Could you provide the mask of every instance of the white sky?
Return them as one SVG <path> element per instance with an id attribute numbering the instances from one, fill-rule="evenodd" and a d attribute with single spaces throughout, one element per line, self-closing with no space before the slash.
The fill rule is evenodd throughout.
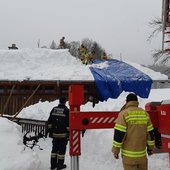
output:
<path id="1" fill-rule="evenodd" d="M 1 24 L 0 37 L 0 48 L 5 49 L 13 43 L 16 43 L 19 48 L 33 48 L 37 47 L 37 42 L 39 38 L 41 46 L 44 45 L 49 46 L 54 39 L 57 44 L 62 36 L 65 36 L 67 42 L 76 41 L 80 41 L 84 38 L 89 38 L 95 40 L 105 48 L 107 52 L 112 53 L 113 57 L 120 58 L 120 53 L 123 59 L 139 63 L 150 64 L 152 63 L 152 59 L 151 55 L 154 49 L 157 49 L 161 48 L 161 35 L 151 43 L 146 41 L 152 30 L 148 25 L 148 22 L 155 17 L 161 17 L 162 1 L 160 0 L 118 0 L 49 0 L 28 0 L 30 1 L 22 0 L 0 0 L 0 20 Z"/>

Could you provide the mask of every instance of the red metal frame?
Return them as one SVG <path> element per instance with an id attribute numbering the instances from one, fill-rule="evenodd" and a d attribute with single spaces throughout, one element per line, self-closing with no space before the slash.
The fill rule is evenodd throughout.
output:
<path id="1" fill-rule="evenodd" d="M 90 129 L 113 128 L 115 123 L 116 117 L 117 119 L 118 112 L 80 112 L 80 105 L 83 104 L 84 100 L 84 89 L 83 85 L 71 85 L 69 89 L 69 95 L 70 115 L 69 119 L 70 125 L 70 155 L 73 156 L 77 156 L 81 155 L 81 139 L 80 135 L 81 130 Z"/>
<path id="2" fill-rule="evenodd" d="M 114 128 L 116 117 L 117 119 L 118 113 L 119 112 L 104 112 L 106 111 L 100 112 L 80 112 L 80 107 L 82 103 L 83 105 L 84 99 L 84 86 L 82 85 L 71 85 L 69 88 L 69 98 L 70 112 L 69 116 L 70 128 L 70 156 L 77 156 L 81 155 L 81 132 L 82 130 L 91 129 L 99 129 L 110 128 Z M 159 132 L 163 135 L 164 133 L 164 136 L 162 136 L 163 148 L 166 151 L 170 153 L 170 129 L 169 124 L 170 114 L 169 112 L 170 104 L 164 105 L 159 104 L 161 103 L 156 103 L 155 105 L 151 105 L 149 102 L 145 107 L 146 111 L 151 114 L 150 115 L 151 119 L 155 128 L 159 128 Z"/>
<path id="3" fill-rule="evenodd" d="M 118 112 L 70 112 L 70 125 L 71 129 L 83 130 L 88 129 L 98 129 L 109 128 L 113 128 L 115 123 L 115 119 L 117 118 Z"/>

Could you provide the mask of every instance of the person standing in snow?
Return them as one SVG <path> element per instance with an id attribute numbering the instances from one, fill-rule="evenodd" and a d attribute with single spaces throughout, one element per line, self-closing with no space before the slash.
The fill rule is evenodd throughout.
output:
<path id="1" fill-rule="evenodd" d="M 108 58 L 105 52 L 104 51 L 101 57 L 101 60 L 107 60 Z"/>
<path id="2" fill-rule="evenodd" d="M 85 58 L 85 64 L 87 65 L 88 64 L 92 64 L 94 59 L 95 51 L 94 50 L 88 53 L 87 54 Z"/>
<path id="3" fill-rule="evenodd" d="M 121 150 L 123 164 L 124 170 L 147 170 L 148 168 L 147 157 L 146 152 L 149 156 L 153 153 L 154 141 L 154 131 L 149 115 L 146 111 L 141 108 L 138 107 L 139 104 L 138 99 L 136 95 L 132 93 L 130 93 L 126 98 L 126 103 L 120 112 L 116 120 L 116 123 L 114 129 L 114 136 L 112 150 L 113 153 L 115 158 L 118 159 L 120 150 Z"/>
<path id="4" fill-rule="evenodd" d="M 65 37 L 62 37 L 60 40 L 60 46 L 59 44 L 60 49 L 65 49 L 65 40 L 64 42 Z"/>
<path id="5" fill-rule="evenodd" d="M 69 110 L 65 104 L 66 102 L 66 98 L 64 97 L 60 97 L 59 101 L 59 105 L 55 107 L 51 110 L 50 115 L 47 122 L 47 133 L 49 133 L 49 138 L 50 136 L 53 140 L 52 141 L 51 162 L 51 170 L 60 170 L 66 168 L 66 166 L 64 163 L 65 156 L 67 143 L 68 143 L 69 131 Z"/>
<path id="6" fill-rule="evenodd" d="M 86 57 L 87 53 L 87 49 L 82 43 L 80 49 L 79 47 L 80 58 L 82 62 L 82 64 L 85 64 Z"/>

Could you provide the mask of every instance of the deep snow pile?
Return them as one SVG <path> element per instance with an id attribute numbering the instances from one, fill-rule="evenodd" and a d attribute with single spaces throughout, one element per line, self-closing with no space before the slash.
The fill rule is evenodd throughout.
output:
<path id="1" fill-rule="evenodd" d="M 0 50 L 0 80 L 20 80 L 18 81 L 27 80 L 77 80 L 94 81 L 93 76 L 89 68 L 89 65 L 83 65 L 79 59 L 77 59 L 70 54 L 67 49 L 61 50 L 55 50 L 39 48 L 34 49 L 30 49 L 10 50 Z M 168 77 L 164 75 L 159 73 L 155 74 L 155 72 L 147 68 L 140 65 L 129 62 L 129 64 L 135 67 L 139 70 L 150 76 L 152 80 L 164 80 L 168 78 Z M 107 67 L 107 61 L 101 65 Z M 97 65 L 91 65 L 95 67 Z"/>
<path id="2" fill-rule="evenodd" d="M 22 49 L 20 50 L 0 50 L 0 80 L 82 80 L 94 80 L 92 75 L 88 67 L 86 66 L 81 64 L 80 60 L 79 60 L 72 56 L 71 55 L 68 51 L 69 50 L 60 50 L 38 49 Z"/>
<path id="3" fill-rule="evenodd" d="M 25 170 L 37 169 L 40 163 L 40 160 L 38 159 L 38 155 L 31 150 L 26 148 L 24 151 L 24 149 L 25 147 L 22 142 L 22 136 L 21 127 L 15 123 L 8 120 L 9 119 L 4 118 L 0 118 L 0 143 L 0 170 L 23 170 L 23 165 Z"/>
<path id="4" fill-rule="evenodd" d="M 0 132 L 0 154 L 0 170 L 45 170 L 50 169 L 50 161 L 51 143 L 51 139 L 49 138 L 39 140 L 39 144 L 43 150 L 39 150 L 37 146 L 32 150 L 28 148 L 24 149 L 25 147 L 22 143 L 22 138 L 21 127 L 10 121 L 4 118 L 0 118 L 0 123 L 1 127 Z M 80 167 L 81 170 L 92 170 L 96 169 L 101 170 L 123 170 L 121 157 L 118 161 L 114 159 L 111 151 L 113 135 L 113 129 L 99 129 L 95 130 L 87 130 L 84 137 L 81 140 L 81 156 L 79 157 Z M 20 114 L 24 117 L 30 116 L 30 118 L 34 119 L 40 117 L 39 119 L 45 119 L 49 116 L 49 112 L 53 106 L 58 104 L 58 100 L 52 102 L 41 102 L 23 109 L 23 114 Z M 90 102 L 80 107 L 82 111 L 89 110 L 109 111 L 114 110 L 119 110 L 124 103 L 125 97 L 128 93 L 122 93 L 118 99 L 110 99 L 106 102 L 101 102 L 97 104 L 95 108 L 92 108 L 92 104 Z M 149 157 L 149 170 L 170 170 L 169 162 L 169 158 L 167 153 L 160 154 L 155 154 Z M 170 94 L 170 89 L 155 89 L 151 91 L 149 99 L 143 99 L 139 98 L 141 108 L 144 107 L 145 103 L 149 101 L 159 101 L 165 99 L 169 99 L 168 94 Z M 69 149 L 69 145 L 67 146 L 66 159 L 65 163 L 69 166 L 65 169 L 67 170 L 71 169 L 70 162 Z"/>
<path id="5" fill-rule="evenodd" d="M 49 116 L 49 114 L 51 110 L 54 106 L 58 105 L 58 100 L 51 102 L 48 101 L 42 102 L 41 101 L 36 104 L 28 106 L 21 111 L 17 117 L 34 119 L 43 120 L 47 120 Z M 122 92 L 118 98 L 116 99 L 107 99 L 109 100 L 102 102 L 97 103 L 93 109 L 92 104 L 93 103 L 89 102 L 80 106 L 81 111 L 119 111 L 122 106 L 124 105 L 125 101 L 125 96 L 129 93 L 127 92 Z M 152 101 L 160 101 L 170 99 L 170 97 L 166 94 L 170 94 L 170 89 L 151 89 L 150 93 L 149 98 L 145 99 L 138 97 L 139 99 L 140 107 L 145 108 L 145 104 Z M 66 104 L 69 108 L 68 102 Z"/>

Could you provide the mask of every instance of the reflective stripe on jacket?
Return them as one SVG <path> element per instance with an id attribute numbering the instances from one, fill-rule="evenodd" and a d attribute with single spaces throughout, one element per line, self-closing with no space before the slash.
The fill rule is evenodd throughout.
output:
<path id="1" fill-rule="evenodd" d="M 154 140 L 153 136 L 150 135 L 150 132 L 153 132 L 153 127 L 149 116 L 147 112 L 146 112 L 141 108 L 138 107 L 139 102 L 135 101 L 131 101 L 126 104 L 124 109 L 120 112 L 116 120 L 116 123 L 114 128 L 115 130 L 114 138 L 113 143 L 113 147 L 115 151 L 115 152 L 119 153 L 120 149 L 125 163 L 133 163 L 136 159 L 136 161 L 140 160 L 141 162 L 142 158 L 145 162 L 146 158 L 146 148 L 152 149 L 154 146 Z"/>

